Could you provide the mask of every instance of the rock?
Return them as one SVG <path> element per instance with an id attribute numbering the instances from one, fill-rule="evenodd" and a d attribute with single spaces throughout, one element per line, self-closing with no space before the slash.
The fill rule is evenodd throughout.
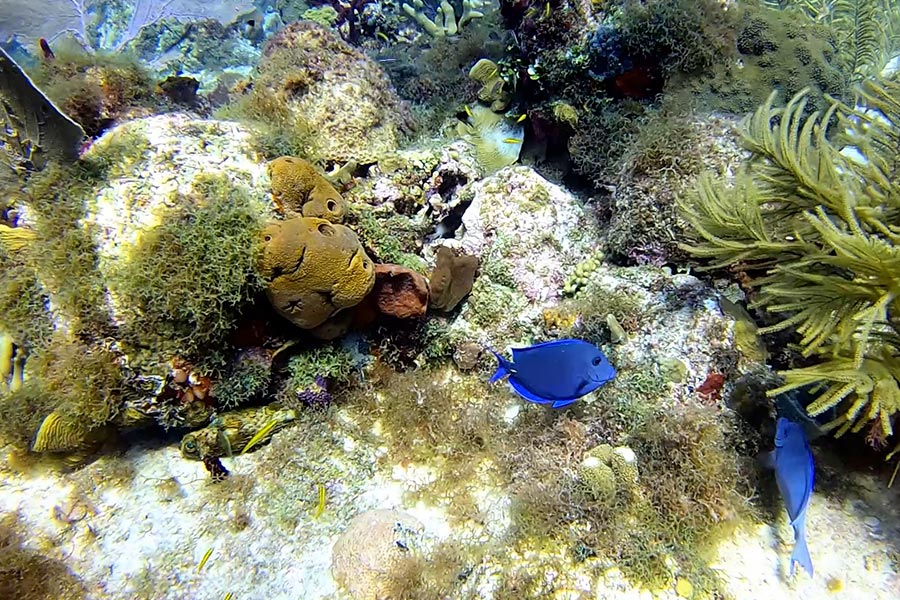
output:
<path id="1" fill-rule="evenodd" d="M 271 222 L 262 232 L 264 245 L 259 267 L 260 274 L 267 280 L 266 291 L 270 301 L 278 313 L 302 329 L 311 329 L 319 326 L 339 311 L 359 304 L 372 289 L 375 281 L 374 267 L 353 231 L 343 225 L 333 224 L 323 219 L 304 217 Z"/>
<path id="2" fill-rule="evenodd" d="M 422 275 L 411 269 L 397 265 L 385 264 L 377 264 L 375 268 L 375 284 L 371 294 L 379 312 L 382 314 L 402 319 L 423 317 L 427 310 L 429 298 L 428 283 Z"/>
<path id="3" fill-rule="evenodd" d="M 473 200 L 462 216 L 465 232 L 459 244 L 465 253 L 480 257 L 483 271 L 487 262 L 493 261 L 502 263 L 509 275 L 514 288 L 523 293 L 531 302 L 540 302 L 560 297 L 566 272 L 600 245 L 599 232 L 591 217 L 572 194 L 542 177 L 529 167 L 510 167 L 471 186 Z"/>
<path id="4" fill-rule="evenodd" d="M 394 510 L 371 510 L 355 516 L 335 543 L 332 552 L 332 575 L 339 585 L 346 589 L 354 600 L 387 600 L 391 590 L 407 570 L 412 559 L 412 552 L 423 530 L 423 524 L 408 514 Z"/>
<path id="5" fill-rule="evenodd" d="M 412 116 L 408 106 L 398 98 L 388 78 L 378 63 L 341 39 L 339 35 L 320 25 L 309 21 L 300 21 L 287 26 L 272 37 L 266 45 L 254 82 L 254 88 L 264 89 L 271 98 L 291 114 L 291 121 L 304 121 L 316 137 L 316 151 L 321 159 L 340 163 L 355 160 L 362 164 L 375 162 L 383 155 L 396 149 L 405 132 L 411 128 Z"/>
<path id="6" fill-rule="evenodd" d="M 453 359 L 459 369 L 463 371 L 468 371 L 475 368 L 484 351 L 481 345 L 473 342 L 467 342 L 460 345 L 453 354 Z"/>

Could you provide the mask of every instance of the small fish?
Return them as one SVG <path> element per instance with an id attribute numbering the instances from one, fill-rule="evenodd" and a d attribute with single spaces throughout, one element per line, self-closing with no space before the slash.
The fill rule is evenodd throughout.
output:
<path id="1" fill-rule="evenodd" d="M 318 501 L 314 517 L 317 519 L 324 513 L 326 502 L 326 489 L 324 485 L 320 483 L 317 487 L 318 489 Z"/>
<path id="2" fill-rule="evenodd" d="M 209 548 L 205 553 L 200 562 L 198 566 L 197 570 L 198 574 L 203 568 L 211 556 L 214 548 Z"/>
<path id="3" fill-rule="evenodd" d="M 547 2 L 545 6 L 545 15 L 544 13 L 545 18 L 550 16 L 551 12 L 551 7 L 550 2 Z"/>
<path id="4" fill-rule="evenodd" d="M 39 38 L 39 46 L 41 50 L 44 59 L 48 61 L 55 59 L 55 55 L 52 50 L 50 46 L 48 41 L 44 38 Z"/>
<path id="5" fill-rule="evenodd" d="M 523 139 L 519 138 L 508 137 L 503 140 L 504 143 L 514 144 L 518 144 L 523 142 Z"/>
<path id="6" fill-rule="evenodd" d="M 471 110 L 468 105 L 464 105 L 464 109 L 466 113 L 469 117 L 473 117 L 473 114 Z"/>
<path id="7" fill-rule="evenodd" d="M 538 11 L 534 8 L 532 7 L 527 10 L 524 16 L 525 19 L 529 19 L 533 17 Z"/>
<path id="8" fill-rule="evenodd" d="M 813 576 L 813 568 L 806 541 L 806 513 L 814 483 L 814 462 L 808 441 L 802 426 L 782 417 L 777 420 L 774 451 L 771 455 L 770 465 L 774 468 L 777 484 L 785 504 L 795 536 L 795 546 L 791 556 L 790 571 L 792 576 L 797 563 Z"/>
<path id="9" fill-rule="evenodd" d="M 390 41 L 388 37 L 384 32 L 378 31 L 377 33 L 376 31 L 376 36 L 386 42 Z"/>
<path id="10" fill-rule="evenodd" d="M 232 600 L 233 596 L 233 592 L 229 592 L 224 596 L 223 600 Z"/>
<path id="11" fill-rule="evenodd" d="M 600 349 L 586 341 L 574 339 L 561 339 L 524 348 L 512 348 L 513 362 L 508 361 L 497 353 L 492 351 L 498 359 L 498 369 L 489 381 L 494 382 L 508 375 L 511 388 L 528 401 L 543 404 L 551 404 L 553 408 L 565 407 L 579 398 L 595 390 L 615 377 L 616 371 Z"/>
<path id="12" fill-rule="evenodd" d="M 517 118 L 516 123 L 520 123 L 524 121 L 527 117 L 527 114 L 523 114 Z"/>

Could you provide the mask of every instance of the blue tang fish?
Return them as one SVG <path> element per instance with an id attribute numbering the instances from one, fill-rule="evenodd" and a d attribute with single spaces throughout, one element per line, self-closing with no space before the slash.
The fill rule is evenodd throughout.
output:
<path id="1" fill-rule="evenodd" d="M 574 339 L 563 339 L 543 343 L 524 348 L 512 348 L 512 363 L 493 351 L 498 360 L 498 368 L 490 380 L 494 382 L 507 375 L 512 388 L 521 396 L 529 401 L 542 404 L 551 404 L 554 409 L 569 405 L 614 378 L 616 371 L 600 349 L 586 341 Z"/>
<path id="2" fill-rule="evenodd" d="M 774 468 L 778 487 L 784 501 L 795 535 L 795 545 L 791 558 L 790 571 L 792 576 L 797 563 L 813 576 L 813 568 L 806 541 L 806 512 L 810 500 L 814 482 L 814 463 L 808 440 L 802 426 L 782 417 L 777 419 L 775 441 L 775 449 L 771 461 Z"/>

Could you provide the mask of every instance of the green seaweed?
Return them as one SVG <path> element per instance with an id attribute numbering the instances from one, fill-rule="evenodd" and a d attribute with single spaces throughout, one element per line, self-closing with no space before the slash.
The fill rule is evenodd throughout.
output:
<path id="1" fill-rule="evenodd" d="M 266 362 L 251 356 L 247 356 L 239 359 L 222 378 L 214 383 L 211 392 L 218 405 L 224 409 L 232 409 L 243 405 L 266 391 L 272 379 L 270 365 Z"/>
<path id="2" fill-rule="evenodd" d="M 900 82 L 869 80 L 862 84 L 853 107 L 834 101 L 826 112 L 805 117 L 806 93 L 797 94 L 785 107 L 774 108 L 775 94 L 744 123 L 743 140 L 753 155 L 730 187 L 708 175 L 701 179 L 697 194 L 682 199 L 679 207 L 701 240 L 684 248 L 700 257 L 712 258 L 711 267 L 739 265 L 743 271 L 763 274 L 751 282 L 759 289 L 752 307 L 765 309 L 780 320 L 759 330 L 760 335 L 796 328 L 803 357 L 815 357 L 818 364 L 784 371 L 785 384 L 769 392 L 770 396 L 812 384 L 817 395 L 807 409 L 813 417 L 838 406 L 840 416 L 827 425 L 839 434 L 869 426 L 872 437 L 883 440 L 892 434 L 891 417 L 900 410 L 900 324 L 895 317 L 900 301 L 895 291 L 900 283 L 900 253 L 895 222 L 900 211 L 900 185 L 895 175 L 900 158 Z"/>
<path id="3" fill-rule="evenodd" d="M 135 347 L 150 352 L 156 360 L 167 360 L 174 355 L 215 358 L 236 322 L 241 309 L 261 288 L 261 281 L 256 269 L 258 234 L 262 227 L 261 216 L 253 209 L 249 194 L 222 175 L 201 175 L 196 178 L 191 196 L 181 198 L 160 224 L 143 232 L 133 249 L 111 270 L 110 288 L 121 306 L 125 338 Z"/>
<path id="4" fill-rule="evenodd" d="M 293 114 L 285 105 L 273 96 L 254 88 L 214 112 L 214 117 L 218 119 L 236 121 L 250 126 L 253 134 L 252 140 L 260 154 L 266 159 L 270 160 L 283 156 L 301 156 L 314 163 L 318 155 L 316 135 L 307 122 Z"/>
<path id="5" fill-rule="evenodd" d="M 405 266 L 421 273 L 425 271 L 426 265 L 423 259 L 417 255 L 427 226 L 422 222 L 399 214 L 378 212 L 362 205 L 354 205 L 355 226 L 361 241 L 377 261 Z"/>
<path id="6" fill-rule="evenodd" d="M 85 202 L 97 183 L 99 174 L 81 163 L 69 168 L 53 166 L 34 176 L 28 186 L 28 207 L 33 211 L 36 239 L 27 247 L 25 260 L 35 271 L 42 287 L 53 299 L 56 310 L 67 320 L 74 333 L 92 336 L 110 327 L 105 297 L 106 287 L 97 269 L 98 259 L 91 229 L 85 225 Z"/>
<path id="7" fill-rule="evenodd" d="M 335 384 L 344 384 L 350 381 L 357 368 L 357 361 L 353 354 L 348 349 L 337 343 L 333 343 L 302 351 L 290 359 L 287 366 L 288 382 L 286 387 L 291 393 L 301 391 L 315 385 L 317 377 L 322 377 Z"/>

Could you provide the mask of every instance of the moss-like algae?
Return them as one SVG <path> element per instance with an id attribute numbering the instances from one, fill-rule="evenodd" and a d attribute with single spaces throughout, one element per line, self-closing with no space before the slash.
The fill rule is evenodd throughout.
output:
<path id="1" fill-rule="evenodd" d="M 317 149 L 316 135 L 307 122 L 295 115 L 274 97 L 256 89 L 252 89 L 234 100 L 229 104 L 216 110 L 214 115 L 217 119 L 237 121 L 250 126 L 253 135 L 251 139 L 262 156 L 267 159 L 274 159 L 281 156 L 302 156 L 314 162 L 318 154 Z"/>
<path id="2" fill-rule="evenodd" d="M 258 249 L 258 234 L 262 227 L 261 216 L 253 210 L 249 194 L 222 175 L 203 175 L 196 178 L 191 196 L 181 198 L 160 224 L 143 232 L 136 244 L 111 272 L 110 287 L 121 308 L 124 336 L 134 347 L 151 350 L 157 360 L 166 360 L 173 355 L 208 358 L 214 362 L 243 305 L 262 287 L 255 268 Z"/>
<path id="3" fill-rule="evenodd" d="M 423 465 L 435 471 L 425 483 L 419 482 L 409 500 L 445 507 L 453 520 L 482 522 L 487 518 L 474 492 L 496 486 L 510 491 L 512 502 L 512 527 L 501 541 L 458 542 L 449 572 L 473 573 L 493 543 L 503 543 L 503 574 L 497 584 L 514 598 L 541 597 L 540 573 L 566 567 L 569 560 L 553 556 L 557 549 L 566 549 L 589 570 L 613 561 L 631 580 L 657 589 L 672 578 L 669 562 L 673 560 L 682 574 L 690 578 L 702 597 L 719 588 L 715 574 L 705 565 L 714 542 L 741 516 L 749 490 L 738 455 L 728 440 L 734 433 L 731 419 L 716 408 L 678 409 L 662 406 L 667 387 L 660 375 L 624 377 L 621 386 L 585 409 L 578 418 L 525 403 L 515 423 L 503 420 L 504 406 L 513 399 L 502 385 L 486 389 L 481 380 L 441 368 L 396 374 L 383 372 L 373 382 L 379 391 L 350 395 L 348 407 L 362 436 L 378 430 L 377 442 L 389 448 L 385 465 Z M 585 454 L 601 440 L 634 448 L 640 475 L 634 493 L 617 495 L 612 503 L 586 494 L 575 475 Z M 427 573 L 410 573 L 409 598 L 436 598 L 453 583 Z M 537 578 L 528 582 L 519 574 L 515 556 L 534 551 L 526 569 Z M 609 397 L 622 397 L 622 402 L 610 406 Z M 584 564 L 591 555 L 602 560 Z M 625 401 L 633 408 L 622 412 Z"/>

